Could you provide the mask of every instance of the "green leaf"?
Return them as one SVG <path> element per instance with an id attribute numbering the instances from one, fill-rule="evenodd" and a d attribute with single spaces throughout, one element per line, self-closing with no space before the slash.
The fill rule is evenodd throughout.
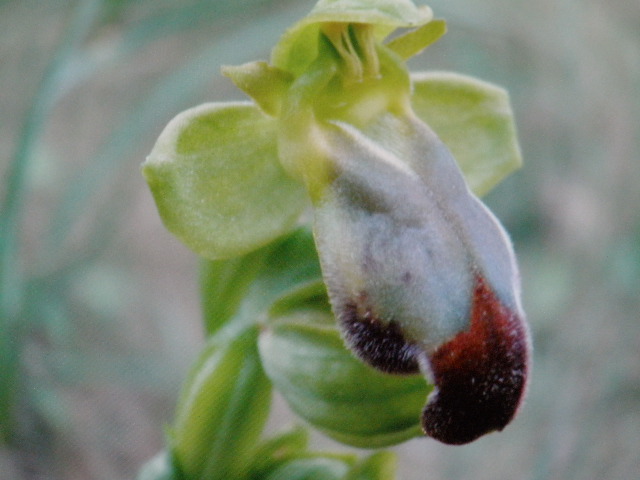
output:
<path id="1" fill-rule="evenodd" d="M 278 317 L 284 315 L 293 310 L 329 310 L 330 306 L 328 302 L 326 286 L 323 280 L 319 278 L 318 280 L 302 283 L 298 286 L 291 289 L 285 294 L 278 298 L 270 307 L 269 312 L 269 317 Z"/>
<path id="2" fill-rule="evenodd" d="M 268 310 L 281 298 L 286 298 L 301 289 L 310 286 L 317 289 L 317 281 L 321 279 L 321 272 L 314 240 L 312 233 L 308 227 L 301 227 L 274 246 L 260 274 L 256 279 L 247 295 L 247 303 L 244 314 L 251 312 L 255 315 L 263 315 Z"/>
<path id="3" fill-rule="evenodd" d="M 443 20 L 434 20 L 419 28 L 408 32 L 395 38 L 385 45 L 392 50 L 402 58 L 406 60 L 418 54 L 427 47 L 436 41 L 446 33 L 446 22 Z"/>
<path id="4" fill-rule="evenodd" d="M 395 453 L 388 451 L 380 451 L 360 461 L 353 467 L 344 480 L 392 480 L 396 478 L 395 473 L 397 465 L 397 459 Z"/>
<path id="5" fill-rule="evenodd" d="M 309 290 L 325 294 L 325 287 L 321 280 L 321 273 L 313 237 L 309 228 L 301 227 L 289 235 L 260 249 L 243 256 L 230 259 L 210 261 L 206 260 L 202 263 L 200 281 L 204 321 L 209 336 L 231 321 L 235 328 L 244 328 L 249 324 L 255 324 L 260 317 L 264 316 L 264 312 L 283 302 L 287 305 L 296 301 L 296 296 Z"/>
<path id="6" fill-rule="evenodd" d="M 180 400 L 172 434 L 172 450 L 179 468 L 189 480 L 219 480 L 237 478 L 246 473 L 252 455 L 269 413 L 271 394 L 270 384 L 262 369 L 256 348 L 256 329 L 252 328 L 232 339 L 220 334 L 212 338 L 187 381 Z"/>
<path id="7" fill-rule="evenodd" d="M 296 413 L 320 430 L 338 441 L 358 447 L 373 448 L 396 444 L 422 434 L 419 424 L 420 414 L 430 389 L 423 378 L 417 375 L 403 376 L 384 374 L 366 365 L 352 355 L 346 348 L 335 325 L 334 317 L 327 311 L 313 310 L 313 302 L 308 310 L 300 308 L 287 316 L 274 319 L 262 333 L 259 340 L 259 348 L 265 370 L 277 389 Z"/>
<path id="8" fill-rule="evenodd" d="M 521 166 L 522 162 L 516 132 L 514 118 L 507 92 L 501 88 L 474 78 L 452 73 L 436 72 L 412 74 L 413 88 L 412 105 L 416 114 L 435 131 L 452 152 L 472 190 L 478 195 L 484 195 L 509 174 Z"/>
<path id="9" fill-rule="evenodd" d="M 307 201 L 304 187 L 286 175 L 279 163 L 277 155 L 275 120 L 262 113 L 256 106 L 246 103 L 216 103 L 202 105 L 181 113 L 167 125 L 142 168 L 166 227 L 195 252 L 209 259 L 227 258 L 244 254 L 256 249 L 292 230 Z"/>

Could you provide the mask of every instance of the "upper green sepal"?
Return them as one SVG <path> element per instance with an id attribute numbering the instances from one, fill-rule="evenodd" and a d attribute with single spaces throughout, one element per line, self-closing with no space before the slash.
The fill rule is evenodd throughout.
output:
<path id="1" fill-rule="evenodd" d="M 319 0 L 310 13 L 302 22 L 333 22 L 366 23 L 396 27 L 409 27 L 421 25 L 432 19 L 432 10 L 426 6 L 418 7 L 410 0 Z"/>
<path id="2" fill-rule="evenodd" d="M 428 6 L 417 7 L 409 0 L 321 0 L 306 17 L 289 29 L 282 37 L 272 52 L 272 64 L 297 76 L 302 73 L 317 56 L 320 44 L 319 37 L 322 24 L 331 23 L 345 23 L 368 24 L 374 26 L 377 39 L 381 40 L 397 28 L 407 28 L 418 27 L 431 21 L 433 14 Z"/>
<path id="3" fill-rule="evenodd" d="M 164 129 L 142 168 L 165 226 L 195 252 L 207 258 L 214 259 L 233 257 L 255 250 L 293 229 L 307 201 L 303 185 L 290 178 L 283 170 L 278 160 L 276 136 L 276 122 L 251 103 L 211 103 L 192 108 L 178 115 Z"/>

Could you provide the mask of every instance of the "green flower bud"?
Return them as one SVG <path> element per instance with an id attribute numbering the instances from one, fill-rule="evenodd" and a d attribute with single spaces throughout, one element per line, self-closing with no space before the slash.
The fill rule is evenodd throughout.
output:
<path id="1" fill-rule="evenodd" d="M 312 309 L 295 309 L 271 319 L 259 337 L 259 349 L 265 371 L 277 389 L 296 413 L 329 436 L 344 443 L 358 447 L 375 448 L 395 444 L 421 434 L 419 422 L 420 412 L 430 388 L 420 375 L 402 376 L 385 374 L 362 363 L 345 348 L 334 319 L 324 298 L 324 309 L 316 308 L 321 302 L 309 299 L 308 305 L 315 305 Z"/>
<path id="2" fill-rule="evenodd" d="M 308 440 L 308 431 L 302 427 L 298 426 L 293 429 L 264 440 L 260 446 L 256 449 L 253 455 L 253 461 L 249 469 L 248 478 L 252 480 L 258 480 L 266 478 L 270 473 L 280 468 L 287 462 L 308 454 L 307 448 Z"/>
<path id="3" fill-rule="evenodd" d="M 261 480 L 343 480 L 348 471 L 350 466 L 348 462 L 330 455 L 313 455 L 307 457 L 295 458 L 283 464 Z"/>

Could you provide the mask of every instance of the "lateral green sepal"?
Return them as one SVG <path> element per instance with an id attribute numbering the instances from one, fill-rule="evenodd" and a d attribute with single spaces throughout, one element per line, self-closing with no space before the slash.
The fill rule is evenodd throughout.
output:
<path id="1" fill-rule="evenodd" d="M 414 89 L 411 101 L 414 110 L 418 117 L 432 128 L 451 151 L 464 174 L 466 180 L 473 191 L 480 196 L 484 195 L 508 175 L 521 166 L 522 159 L 517 137 L 514 118 L 508 94 L 504 89 L 469 76 L 446 72 L 431 72 L 411 74 Z"/>
<path id="2" fill-rule="evenodd" d="M 290 178 L 284 171 L 278 159 L 275 120 L 250 103 L 209 103 L 188 110 L 180 114 L 169 123 L 160 136 L 142 168 L 165 226 L 195 252 L 209 259 L 229 258 L 250 252 L 291 231 L 306 204 L 306 194 L 303 185 Z"/>

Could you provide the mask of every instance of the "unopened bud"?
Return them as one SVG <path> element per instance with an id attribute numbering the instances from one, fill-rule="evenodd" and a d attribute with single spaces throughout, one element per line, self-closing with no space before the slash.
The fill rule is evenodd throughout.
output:
<path id="1" fill-rule="evenodd" d="M 421 435 L 420 412 L 430 388 L 420 375 L 404 376 L 384 374 L 359 361 L 345 348 L 333 317 L 327 308 L 325 312 L 300 310 L 271 320 L 260 336 L 259 344 L 263 367 L 276 388 L 283 396 L 294 412 L 329 436 L 344 443 L 358 447 L 375 448 L 396 444 L 411 438 Z"/>

